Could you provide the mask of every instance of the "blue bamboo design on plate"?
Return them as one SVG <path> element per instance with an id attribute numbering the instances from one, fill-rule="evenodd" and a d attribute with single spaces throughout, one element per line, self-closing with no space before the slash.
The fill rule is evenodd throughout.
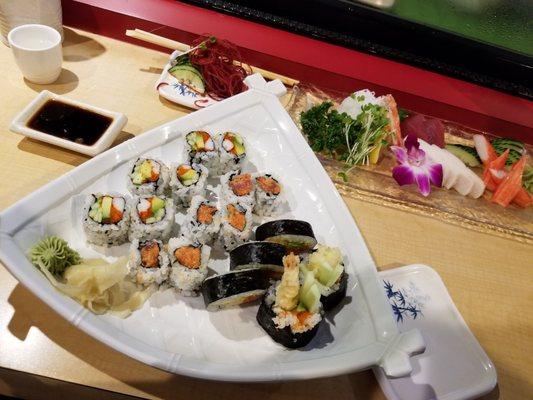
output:
<path id="1" fill-rule="evenodd" d="M 388 281 L 384 281 L 384 287 L 392 309 L 397 322 L 404 322 L 404 318 L 409 317 L 415 319 L 419 316 L 423 316 L 422 311 L 420 305 L 417 305 L 415 302 L 411 301 L 401 289 L 395 290 L 394 285 Z"/>
<path id="2" fill-rule="evenodd" d="M 178 91 L 179 95 L 183 96 L 187 96 L 191 97 L 196 98 L 198 94 L 190 89 L 188 86 L 182 83 L 175 83 L 171 85 Z"/>

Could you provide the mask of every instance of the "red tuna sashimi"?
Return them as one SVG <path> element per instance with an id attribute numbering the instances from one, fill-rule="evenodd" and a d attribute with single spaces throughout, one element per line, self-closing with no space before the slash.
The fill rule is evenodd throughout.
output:
<path id="1" fill-rule="evenodd" d="M 444 137 L 444 124 L 438 119 L 427 117 L 421 114 L 415 114 L 406 118 L 401 124 L 401 132 L 404 137 L 410 134 L 414 135 L 428 143 L 437 145 L 442 148 L 445 146 Z"/>

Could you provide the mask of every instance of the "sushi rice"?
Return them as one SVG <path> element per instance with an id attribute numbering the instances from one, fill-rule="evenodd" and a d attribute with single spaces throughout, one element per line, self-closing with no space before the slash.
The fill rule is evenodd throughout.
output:
<path id="1" fill-rule="evenodd" d="M 221 213 L 217 206 L 217 204 L 209 201 L 202 196 L 194 196 L 191 201 L 191 205 L 188 210 L 184 221 L 181 227 L 181 234 L 192 240 L 197 241 L 203 244 L 212 244 L 216 239 L 220 229 L 221 219 Z M 213 211 L 210 213 L 205 211 L 207 210 L 205 209 Z M 206 219 L 201 217 L 208 215 Z"/>
<path id="2" fill-rule="evenodd" d="M 99 246 L 110 247 L 108 246 L 120 245 L 126 242 L 128 238 L 128 232 L 130 225 L 130 197 L 119 194 L 107 194 L 98 193 L 87 196 L 83 212 L 83 226 L 86 236 L 88 242 Z M 99 199 L 105 197 L 112 197 L 112 203 L 114 207 L 122 210 L 122 217 L 119 222 L 111 223 L 107 223 L 103 220 L 97 221 L 89 215 L 91 211 L 97 204 Z"/>
<path id="3" fill-rule="evenodd" d="M 219 174 L 222 175 L 233 170 L 242 168 L 246 157 L 246 146 L 243 138 L 240 134 L 232 132 L 224 132 L 216 136 L 216 141 L 219 153 Z"/>
<path id="4" fill-rule="evenodd" d="M 196 164 L 196 163 L 189 166 L 188 164 L 172 164 L 170 180 L 170 188 L 175 205 L 178 206 L 189 207 L 192 199 L 195 196 L 205 196 L 207 179 L 209 175 L 209 172 L 207 168 L 201 164 Z M 185 180 L 182 181 L 178 176 L 178 171 L 181 167 L 185 169 L 188 167 L 197 174 L 193 174 L 193 179 Z"/>
<path id="5" fill-rule="evenodd" d="M 270 174 L 262 173 L 253 173 L 252 177 L 255 184 L 255 201 L 253 211 L 254 214 L 267 217 L 276 215 L 282 202 L 283 194 L 283 190 L 279 180 L 274 177 Z"/>
<path id="6" fill-rule="evenodd" d="M 141 284 L 147 286 L 154 283 L 160 285 L 167 280 L 170 269 L 168 255 L 165 250 L 162 242 L 158 240 L 151 240 L 139 242 L 140 241 L 136 239 L 132 241 L 130 249 L 130 255 L 128 263 L 128 267 L 130 275 L 137 284 Z M 156 251 L 157 257 L 154 265 L 149 265 L 144 252 L 144 251 L 152 249 L 155 247 L 158 250 Z"/>
<path id="7" fill-rule="evenodd" d="M 153 221 L 149 218 L 144 223 L 140 216 L 139 212 L 144 210 L 148 205 L 153 196 L 141 196 L 135 198 L 131 210 L 131 223 L 129 237 L 131 241 L 135 239 L 142 240 L 155 239 L 165 241 L 170 236 L 173 226 L 175 218 L 175 211 L 172 199 L 163 196 L 155 197 L 161 200 L 163 204 L 161 216 L 155 216 Z"/>
<path id="8" fill-rule="evenodd" d="M 253 235 L 252 228 L 252 217 L 251 206 L 245 203 L 227 203 L 222 208 L 222 216 L 221 233 L 219 238 L 226 251 L 230 251 L 251 239 Z"/>
<path id="9" fill-rule="evenodd" d="M 128 181 L 127 183 L 129 191 L 135 195 L 163 195 L 167 188 L 169 181 L 169 173 L 168 168 L 162 161 L 152 158 L 138 158 L 133 165 L 131 171 L 127 176 Z M 151 180 L 156 176 L 158 177 L 155 181 Z"/>
<path id="10" fill-rule="evenodd" d="M 247 173 L 242 173 L 238 170 L 234 170 L 229 172 L 222 176 L 220 180 L 221 184 L 220 193 L 221 200 L 227 203 L 245 203 L 253 207 L 255 203 L 255 186 L 251 174 Z"/>
<path id="11" fill-rule="evenodd" d="M 170 284 L 180 291 L 183 296 L 197 296 L 203 282 L 207 276 L 208 272 L 208 265 L 211 248 L 194 240 L 182 236 L 169 239 L 168 248 L 171 265 L 171 269 L 169 278 Z M 183 259 L 180 258 L 183 254 Z"/>

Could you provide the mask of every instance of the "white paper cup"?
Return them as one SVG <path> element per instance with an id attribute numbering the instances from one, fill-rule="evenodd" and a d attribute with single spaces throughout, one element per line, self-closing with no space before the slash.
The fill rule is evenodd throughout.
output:
<path id="1" fill-rule="evenodd" d="M 26 79 L 34 83 L 41 84 L 48 84 L 54 82 L 59 76 L 61 72 L 62 59 L 61 36 L 56 30 L 48 26 L 36 24 L 29 24 L 19 26 L 11 30 L 8 35 L 8 40 L 17 64 L 23 75 Z"/>

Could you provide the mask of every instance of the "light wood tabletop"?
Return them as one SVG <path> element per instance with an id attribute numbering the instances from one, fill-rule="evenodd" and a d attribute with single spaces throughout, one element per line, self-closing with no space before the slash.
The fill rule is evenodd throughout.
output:
<path id="1" fill-rule="evenodd" d="M 371 371 L 330 378 L 300 382 L 265 384 L 245 384 L 208 382 L 170 374 L 147 366 L 112 350 L 71 325 L 21 285 L 0 264 L 0 394 L 29 398 L 49 398 L 51 389 L 58 396 L 85 398 L 122 398 L 126 395 L 153 398 L 231 399 L 236 398 L 319 399 L 334 396 L 340 399 L 385 399 Z M 527 399 L 533 392 L 533 249 L 531 245 L 476 232 L 435 220 L 349 198 L 345 199 L 380 270 L 412 263 L 423 263 L 431 266 L 440 274 L 460 312 L 496 367 L 498 375 L 498 387 L 486 399 Z M 63 70 L 59 81 L 52 85 L 40 86 L 24 81 L 8 48 L 0 45 L 0 152 L 4 173 L 0 185 L 0 211 L 31 192 L 86 161 L 86 157 L 25 138 L 9 131 L 10 120 L 43 88 L 105 108 L 125 113 L 130 120 L 118 140 L 125 140 L 160 124 L 186 114 L 187 110 L 159 98 L 154 89 L 154 83 L 167 58 L 166 54 L 76 30 L 66 29 Z"/>

